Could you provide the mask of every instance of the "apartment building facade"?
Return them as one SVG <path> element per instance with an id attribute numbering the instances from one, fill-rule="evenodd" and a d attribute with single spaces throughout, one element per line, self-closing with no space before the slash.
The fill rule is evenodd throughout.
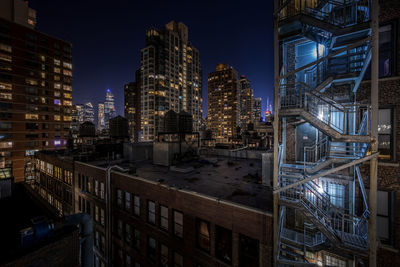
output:
<path id="1" fill-rule="evenodd" d="M 230 143 L 236 132 L 236 127 L 239 126 L 240 112 L 240 93 L 238 79 L 238 74 L 236 70 L 226 64 L 222 63 L 217 65 L 216 69 L 217 70 L 208 74 L 208 127 L 212 132 L 213 136 L 216 140 L 217 143 Z"/>
<path id="2" fill-rule="evenodd" d="M 140 110 L 142 137 L 140 141 L 153 141 L 162 127 L 163 123 L 163 117 L 167 111 L 172 110 L 176 112 L 185 111 L 193 116 L 193 130 L 198 131 L 202 114 L 202 74 L 199 51 L 191 43 L 188 38 L 188 27 L 184 24 L 180 22 L 171 21 L 162 29 L 151 29 L 146 32 L 146 47 L 141 50 L 141 80 L 140 84 L 141 88 L 141 106 Z"/>
<path id="3" fill-rule="evenodd" d="M 1 142 L 1 168 L 8 171 L 17 181 L 23 181 L 25 168 L 29 174 L 33 166 L 29 159 L 35 151 L 61 148 L 65 146 L 71 121 L 72 91 L 72 44 L 37 31 L 33 29 L 35 20 L 32 19 L 32 12 L 27 12 L 26 23 L 21 23 L 20 19 L 16 22 L 0 18 L 0 102 L 1 116 L 0 120 Z"/>
<path id="4" fill-rule="evenodd" d="M 246 76 L 242 75 L 241 74 L 239 82 L 240 92 L 240 109 L 239 107 L 240 114 L 239 127 L 240 125 L 241 129 L 245 129 L 248 124 L 254 122 L 254 97 L 253 90 L 251 87 L 250 80 L 247 79 Z"/>

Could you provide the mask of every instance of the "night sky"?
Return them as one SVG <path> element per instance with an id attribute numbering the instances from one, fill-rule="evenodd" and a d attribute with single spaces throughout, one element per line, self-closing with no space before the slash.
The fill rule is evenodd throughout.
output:
<path id="1" fill-rule="evenodd" d="M 140 51 L 144 46 L 146 30 L 152 27 L 160 28 L 172 20 L 186 24 L 189 29 L 189 39 L 200 52 L 203 74 L 203 101 L 204 117 L 207 113 L 207 74 L 215 70 L 216 64 L 224 62 L 234 67 L 240 75 L 244 74 L 250 79 L 256 97 L 263 97 L 263 110 L 265 110 L 268 96 L 273 101 L 273 30 L 272 1 L 223 1 L 219 0 L 209 1 L 151 1 L 115 0 L 102 1 L 84 0 L 29 0 L 29 6 L 37 11 L 37 27 L 40 31 L 73 43 L 73 104 L 84 103 L 90 101 L 96 105 L 104 101 L 106 89 L 110 88 L 115 96 L 117 113 L 123 115 L 123 85 L 134 80 L 134 73 L 140 66 Z"/>

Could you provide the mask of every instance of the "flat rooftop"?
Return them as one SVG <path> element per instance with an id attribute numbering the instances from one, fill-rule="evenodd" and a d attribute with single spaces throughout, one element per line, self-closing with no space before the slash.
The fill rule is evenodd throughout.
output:
<path id="1" fill-rule="evenodd" d="M 170 167 L 155 165 L 151 160 L 134 162 L 133 166 L 136 168 L 136 174 L 130 175 L 133 177 L 139 177 L 180 189 L 191 191 L 206 195 L 214 198 L 228 201 L 264 211 L 268 212 L 272 212 L 273 200 L 271 188 L 261 184 L 262 176 L 262 163 L 260 159 L 237 159 L 229 157 L 200 157 L 200 159 Z M 101 162 L 89 162 L 100 167 L 108 167 L 107 163 L 103 161 Z M 133 164 L 121 162 L 117 164 L 125 168 Z"/>

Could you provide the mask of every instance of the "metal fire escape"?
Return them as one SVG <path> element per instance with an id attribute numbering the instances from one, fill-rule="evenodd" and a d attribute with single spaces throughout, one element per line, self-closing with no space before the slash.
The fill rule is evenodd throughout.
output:
<path id="1" fill-rule="evenodd" d="M 326 251 L 353 259 L 357 257 L 367 257 L 369 245 L 368 236 L 368 225 L 369 213 L 367 197 L 359 168 L 359 164 L 377 155 L 370 155 L 370 107 L 367 103 L 361 104 L 355 101 L 357 91 L 371 60 L 371 31 L 370 20 L 371 0 L 280 0 L 278 11 L 278 34 L 282 50 L 287 49 L 287 54 L 283 56 L 279 84 L 279 114 L 282 121 L 282 143 L 279 147 L 278 166 L 278 187 L 274 188 L 274 193 L 278 195 L 279 208 L 277 262 L 280 266 L 307 266 L 318 264 L 310 255 L 320 251 Z M 298 125 L 305 123 L 317 133 L 313 145 L 298 147 L 301 157 L 291 161 L 287 159 L 287 147 L 294 144 L 288 141 L 287 124 Z M 312 59 L 302 64 L 296 49 L 289 49 L 305 42 L 316 49 Z M 328 186 L 337 184 L 345 188 L 340 194 L 331 195 L 327 190 Z M 361 204 L 356 205 L 355 194 L 361 192 Z M 342 205 L 338 198 L 346 199 L 346 204 Z"/>

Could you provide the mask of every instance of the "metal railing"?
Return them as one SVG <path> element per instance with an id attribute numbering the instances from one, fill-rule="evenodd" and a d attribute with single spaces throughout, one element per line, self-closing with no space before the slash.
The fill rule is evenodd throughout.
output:
<path id="1" fill-rule="evenodd" d="M 308 146 L 304 147 L 304 157 L 303 155 L 304 168 L 310 164 L 314 164 L 326 158 L 329 154 L 329 142 L 328 137 L 325 137 L 317 143 L 312 146 Z"/>
<path id="2" fill-rule="evenodd" d="M 280 193 L 279 197 L 287 201 L 300 203 L 316 220 L 315 221 L 322 225 L 331 235 L 335 235 L 343 241 L 345 240 L 344 235 L 355 235 L 361 239 L 357 241 L 356 238 L 351 244 L 365 249 L 368 220 L 366 216 L 359 217 L 349 214 L 332 204 L 329 194 L 325 192 L 315 183 L 311 181 L 281 192 Z M 283 186 L 296 182 L 299 179 L 286 176 L 282 176 L 281 179 Z"/>
<path id="3" fill-rule="evenodd" d="M 370 18 L 370 14 L 371 0 L 346 0 L 342 1 L 326 0 L 317 0 L 313 1 L 305 0 L 281 0 L 278 14 L 279 18 L 279 21 L 283 21 L 289 18 L 299 15 L 307 15 L 322 21 L 325 21 L 333 25 L 340 27 L 347 27 L 359 23 L 367 22 Z"/>

